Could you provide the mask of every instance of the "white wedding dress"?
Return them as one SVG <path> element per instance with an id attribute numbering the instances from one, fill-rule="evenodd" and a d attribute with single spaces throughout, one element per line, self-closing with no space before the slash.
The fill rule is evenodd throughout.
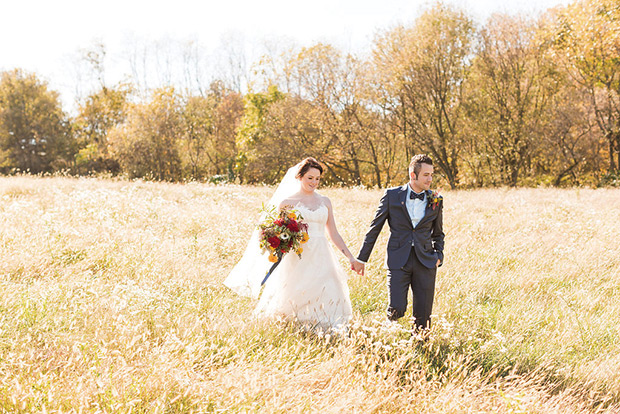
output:
<path id="1" fill-rule="evenodd" d="M 336 256 L 325 234 L 325 227 L 328 217 L 328 207 L 322 203 L 315 211 L 300 204 L 294 207 L 300 212 L 308 226 L 309 240 L 304 244 L 301 259 L 294 253 L 286 254 L 279 265 L 270 276 L 266 283 L 255 312 L 259 316 L 273 317 L 297 321 L 307 327 L 325 330 L 340 330 L 345 328 L 351 317 L 352 311 L 346 274 L 337 260 Z"/>

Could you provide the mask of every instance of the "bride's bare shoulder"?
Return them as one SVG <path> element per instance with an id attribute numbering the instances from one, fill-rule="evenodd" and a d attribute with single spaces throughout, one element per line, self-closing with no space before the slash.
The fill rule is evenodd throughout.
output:
<path id="1" fill-rule="evenodd" d="M 321 200 L 321 204 L 325 205 L 326 206 L 331 209 L 331 201 L 328 197 L 323 195 L 319 195 L 319 196 Z"/>

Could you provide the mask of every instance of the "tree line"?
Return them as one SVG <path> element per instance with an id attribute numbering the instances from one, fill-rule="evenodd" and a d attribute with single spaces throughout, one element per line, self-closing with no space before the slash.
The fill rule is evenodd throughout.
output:
<path id="1" fill-rule="evenodd" d="M 412 24 L 396 26 L 378 33 L 369 52 L 362 56 L 348 54 L 331 45 L 322 43 L 267 55 L 254 64 L 244 92 L 238 76 L 212 80 L 207 88 L 183 89 L 170 84 L 143 92 L 136 81 L 106 85 L 102 75 L 97 89 L 79 101 L 76 115 L 70 116 L 63 110 L 58 94 L 36 75 L 16 68 L 0 74 L 0 172 L 7 174 L 18 172 L 43 173 L 61 171 L 76 175 L 102 173 L 158 180 L 199 180 L 274 183 L 294 162 L 311 155 L 325 163 L 328 183 L 384 187 L 404 182 L 409 158 L 416 153 L 428 153 L 434 160 L 439 181 L 452 188 L 496 186 L 575 185 L 620 185 L 620 3 L 616 0 L 584 0 L 550 10 L 534 19 L 521 15 L 494 15 L 480 27 L 462 10 L 440 3 L 427 8 Z M 87 55 L 96 70 L 102 63 L 95 53 Z"/>

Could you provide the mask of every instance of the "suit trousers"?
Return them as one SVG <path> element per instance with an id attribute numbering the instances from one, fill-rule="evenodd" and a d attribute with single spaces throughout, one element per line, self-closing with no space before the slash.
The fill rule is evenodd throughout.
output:
<path id="1" fill-rule="evenodd" d="M 415 325 L 419 328 L 430 328 L 430 319 L 434 297 L 434 295 L 437 267 L 430 269 L 424 266 L 419 260 L 412 246 L 408 260 L 405 266 L 400 269 L 388 269 L 388 277 L 389 305 L 387 310 L 388 316 L 391 320 L 396 320 L 405 315 L 407 307 L 408 293 L 410 287 L 412 291 L 413 301 L 413 315 L 415 319 Z"/>

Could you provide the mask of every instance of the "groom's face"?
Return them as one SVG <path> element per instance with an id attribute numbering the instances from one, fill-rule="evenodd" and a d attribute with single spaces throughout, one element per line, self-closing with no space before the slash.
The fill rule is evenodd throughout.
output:
<path id="1" fill-rule="evenodd" d="M 433 166 L 429 164 L 422 163 L 419 173 L 417 175 L 412 171 L 410 175 L 412 187 L 419 192 L 423 190 L 429 190 L 432 182 L 433 172 Z"/>

